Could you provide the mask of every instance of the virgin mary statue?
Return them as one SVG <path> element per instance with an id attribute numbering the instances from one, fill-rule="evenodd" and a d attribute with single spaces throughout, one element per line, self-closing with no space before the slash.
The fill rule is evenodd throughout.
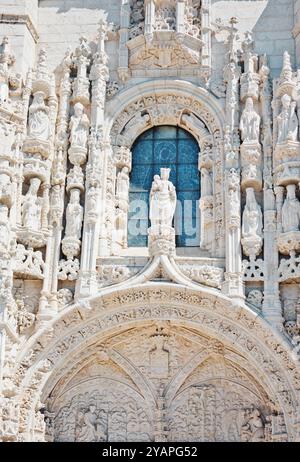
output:
<path id="1" fill-rule="evenodd" d="M 151 227 L 154 228 L 160 226 L 172 227 L 172 221 L 174 216 L 176 205 L 177 198 L 176 197 L 176 191 L 174 185 L 169 181 L 170 169 L 162 168 L 159 175 L 154 175 L 154 180 L 152 184 L 150 195 L 150 215 Z"/>

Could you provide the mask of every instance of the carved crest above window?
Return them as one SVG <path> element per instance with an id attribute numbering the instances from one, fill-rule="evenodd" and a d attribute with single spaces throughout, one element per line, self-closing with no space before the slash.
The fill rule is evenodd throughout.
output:
<path id="1" fill-rule="evenodd" d="M 196 67 L 198 75 L 205 79 L 210 76 L 210 50 L 209 9 L 210 0 L 161 0 L 147 0 L 143 2 L 138 0 L 132 0 L 131 16 L 129 34 L 129 40 L 127 44 L 130 53 L 129 58 L 129 66 L 134 76 L 145 74 L 154 74 L 165 69 L 175 69 L 179 72 Z"/>

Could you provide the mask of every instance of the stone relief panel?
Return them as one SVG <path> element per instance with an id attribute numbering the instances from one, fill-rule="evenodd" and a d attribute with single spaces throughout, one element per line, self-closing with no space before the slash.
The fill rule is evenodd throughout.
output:
<path id="1" fill-rule="evenodd" d="M 233 382 L 221 380 L 216 380 L 214 383 L 196 384 L 189 387 L 185 390 L 175 399 L 170 408 L 168 422 L 170 430 L 169 437 L 169 441 L 198 441 L 202 442 L 217 441 L 226 441 L 230 442 L 247 441 L 265 441 L 265 434 L 263 417 L 259 409 L 252 404 L 254 396 L 251 392 Z"/>
<path id="2" fill-rule="evenodd" d="M 226 348 L 221 342 L 206 337 L 183 327 L 172 326 L 166 321 L 151 326 L 124 332 L 109 339 L 102 345 L 93 345 L 95 359 L 74 373 L 75 365 L 57 385 L 48 399 L 48 410 L 47 429 L 48 440 L 88 442 L 114 441 L 118 442 L 137 441 L 271 441 L 275 406 L 262 387 L 251 374 L 251 368 L 242 356 Z M 280 437 L 284 440 L 287 432 L 283 431 Z M 86 350 L 86 357 L 91 358 Z"/>
<path id="3" fill-rule="evenodd" d="M 103 381 L 98 383 L 95 389 L 76 394 L 73 398 L 65 402 L 54 417 L 54 441 L 63 442 L 100 442 L 108 441 L 112 442 L 125 441 L 151 441 L 151 425 L 145 403 L 138 394 L 134 393 L 127 387 L 111 381 Z"/>

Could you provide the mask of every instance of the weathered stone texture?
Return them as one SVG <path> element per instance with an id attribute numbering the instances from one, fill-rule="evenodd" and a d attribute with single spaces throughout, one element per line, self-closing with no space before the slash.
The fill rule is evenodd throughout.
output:
<path id="1" fill-rule="evenodd" d="M 213 0 L 42 0 L 1 2 L 0 26 L 0 441 L 281 441 L 300 441 L 300 136 L 299 131 L 300 109 L 300 0 L 217 1 Z M 172 176 L 175 161 L 158 162 L 158 152 L 169 156 L 186 169 L 192 164 L 197 178 L 197 241 L 195 247 L 178 245 L 176 206 L 185 189 L 180 186 L 186 176 Z M 131 245 L 130 228 L 132 196 L 136 179 L 136 156 L 146 159 L 146 138 L 151 143 L 152 163 L 161 167 L 146 189 L 151 211 L 144 216 L 149 240 L 140 247 Z M 165 151 L 155 151 L 163 129 L 173 133 Z"/>

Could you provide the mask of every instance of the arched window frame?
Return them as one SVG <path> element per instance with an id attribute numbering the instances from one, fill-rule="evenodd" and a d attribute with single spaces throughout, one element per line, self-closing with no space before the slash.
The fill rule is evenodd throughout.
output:
<path id="1" fill-rule="evenodd" d="M 200 240 L 200 221 L 199 212 L 200 184 L 201 180 L 198 167 L 199 147 L 196 138 L 181 127 L 166 125 L 159 125 L 148 130 L 138 137 L 132 147 L 132 161 L 133 167 L 130 177 L 129 200 L 128 233 L 128 247 L 148 247 L 149 209 L 149 196 L 154 175 L 160 175 L 160 168 L 170 168 L 170 180 L 176 188 L 177 196 L 177 207 L 174 220 L 174 225 L 176 232 L 176 247 L 198 247 Z"/>

